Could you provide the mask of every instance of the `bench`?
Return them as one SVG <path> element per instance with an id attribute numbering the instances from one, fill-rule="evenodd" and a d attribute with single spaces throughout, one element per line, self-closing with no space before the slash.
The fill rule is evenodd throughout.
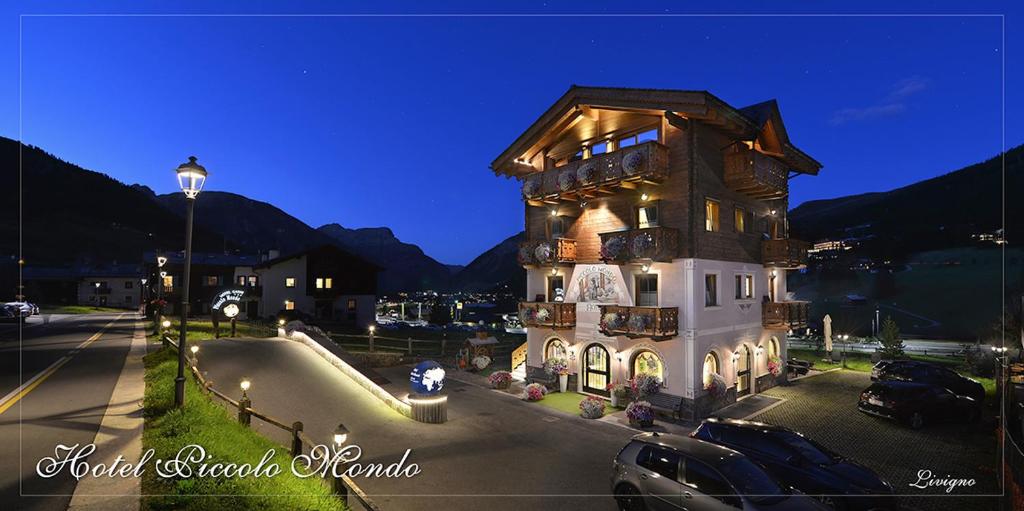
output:
<path id="1" fill-rule="evenodd" d="M 673 419 L 680 419 L 680 410 L 683 399 L 683 397 L 659 392 L 642 398 L 651 404 L 652 410 L 657 413 L 667 416 Z"/>

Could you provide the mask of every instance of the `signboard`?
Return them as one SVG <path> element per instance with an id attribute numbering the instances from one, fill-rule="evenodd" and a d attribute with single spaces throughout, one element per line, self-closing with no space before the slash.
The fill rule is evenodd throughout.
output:
<path id="1" fill-rule="evenodd" d="M 241 310 L 239 305 L 244 297 L 244 290 L 240 289 L 226 289 L 215 294 L 211 301 L 211 312 L 220 312 L 229 319 L 237 316 Z"/>
<path id="2" fill-rule="evenodd" d="M 441 391 L 444 385 L 445 373 L 444 369 L 437 362 L 431 361 L 424 361 L 415 366 L 410 375 L 410 384 L 412 392 L 421 395 L 435 395 Z"/>

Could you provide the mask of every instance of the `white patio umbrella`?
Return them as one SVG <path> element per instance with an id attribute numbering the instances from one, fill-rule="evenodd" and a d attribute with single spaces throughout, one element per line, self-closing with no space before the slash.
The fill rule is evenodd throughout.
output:
<path id="1" fill-rule="evenodd" d="M 824 331 L 824 337 L 826 355 L 830 357 L 833 350 L 832 337 L 832 321 L 830 315 L 826 314 L 823 319 Z"/>

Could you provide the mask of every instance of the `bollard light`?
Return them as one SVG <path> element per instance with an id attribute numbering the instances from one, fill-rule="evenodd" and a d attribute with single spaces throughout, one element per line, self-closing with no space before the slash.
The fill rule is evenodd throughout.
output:
<path id="1" fill-rule="evenodd" d="M 240 383 L 240 387 L 242 391 L 242 396 L 243 398 L 247 398 L 247 390 L 250 388 L 251 384 L 250 380 L 247 378 L 243 378 Z"/>
<path id="2" fill-rule="evenodd" d="M 347 428 L 343 424 L 339 424 L 334 432 L 333 439 L 335 444 L 337 448 L 340 448 L 342 444 L 346 441 L 349 432 Z"/>
<path id="3" fill-rule="evenodd" d="M 372 325 L 368 327 L 368 331 L 371 333 L 373 333 L 375 332 L 376 326 Z"/>
<path id="4" fill-rule="evenodd" d="M 195 345 L 192 345 L 190 349 L 190 350 L 194 357 L 195 356 L 199 350 L 199 346 Z"/>
<path id="5" fill-rule="evenodd" d="M 166 329 L 170 328 L 171 324 L 171 321 L 166 319 L 162 321 L 161 326 L 165 329 Z"/>
<path id="6" fill-rule="evenodd" d="M 286 323 L 285 319 L 279 319 L 278 321 L 278 325 L 280 326 L 284 326 Z"/>

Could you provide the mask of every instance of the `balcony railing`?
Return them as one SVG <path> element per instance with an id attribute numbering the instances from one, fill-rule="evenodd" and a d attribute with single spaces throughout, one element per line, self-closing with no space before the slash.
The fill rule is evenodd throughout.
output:
<path id="1" fill-rule="evenodd" d="M 576 321 L 576 304 L 561 302 L 519 302 L 519 317 L 523 324 L 528 327 L 571 328 L 575 327 Z"/>
<path id="2" fill-rule="evenodd" d="M 617 263 L 647 261 L 670 262 L 678 255 L 678 230 L 665 227 L 650 227 L 648 228 L 603 233 L 599 234 L 601 242 L 600 258 L 607 263 Z"/>
<path id="3" fill-rule="evenodd" d="M 798 329 L 808 327 L 809 307 L 809 302 L 803 301 L 788 301 L 786 302 L 766 302 L 762 304 L 762 309 L 763 325 L 766 328 L 777 329 Z"/>
<path id="4" fill-rule="evenodd" d="M 653 140 L 643 143 L 576 161 L 532 175 L 525 180 L 522 191 L 525 198 L 534 200 L 566 198 L 573 199 L 585 196 L 590 192 L 598 189 L 617 186 L 624 182 L 657 182 L 668 175 L 668 148 Z"/>
<path id="5" fill-rule="evenodd" d="M 601 316 L 599 328 L 602 333 L 608 336 L 624 335 L 631 337 L 648 337 L 657 341 L 670 339 L 678 335 L 678 321 L 679 315 L 677 307 L 656 307 L 599 305 Z"/>
<path id="6" fill-rule="evenodd" d="M 751 149 L 744 149 L 738 152 L 730 152 L 725 154 L 724 161 L 724 171 L 725 184 L 730 188 L 754 198 L 765 200 L 779 199 L 785 196 L 788 190 L 788 169 L 782 162 L 770 156 Z"/>
<path id="7" fill-rule="evenodd" d="M 762 260 L 764 266 L 784 268 L 798 268 L 806 266 L 808 261 L 808 253 L 809 243 L 802 241 L 790 239 L 772 239 L 762 241 Z"/>
<path id="8" fill-rule="evenodd" d="M 524 242 L 520 244 L 517 258 L 520 264 L 526 266 L 542 265 L 558 263 L 576 263 L 576 240 L 567 238 L 557 238 L 550 241 L 545 240 Z"/>

